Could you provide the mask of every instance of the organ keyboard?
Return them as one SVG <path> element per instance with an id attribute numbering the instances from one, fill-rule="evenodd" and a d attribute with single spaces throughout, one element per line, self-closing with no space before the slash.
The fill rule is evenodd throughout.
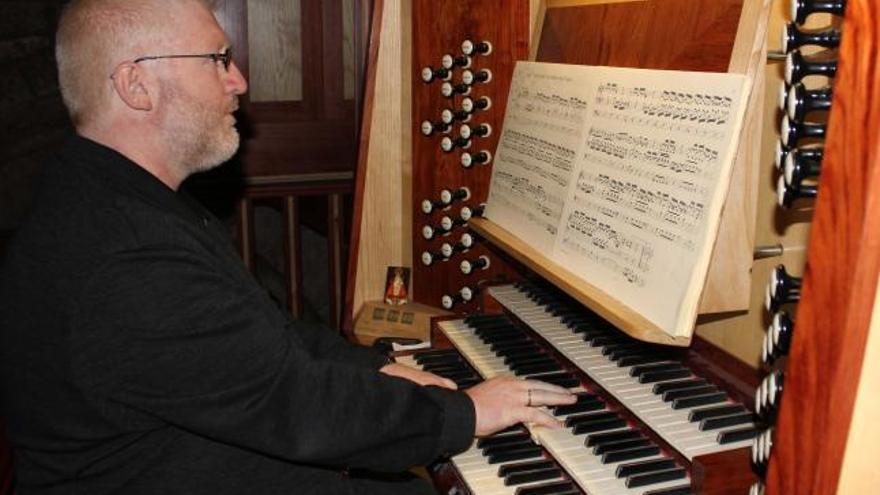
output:
<path id="1" fill-rule="evenodd" d="M 451 378 L 463 389 L 503 373 L 552 383 L 568 388 L 579 397 L 574 405 L 548 408 L 565 426 L 557 431 L 538 426 L 512 429 L 477 442 L 467 451 L 449 460 L 463 482 L 476 495 L 503 493 L 522 495 L 543 493 L 640 494 L 672 495 L 692 492 L 692 461 L 697 456 L 749 446 L 756 433 L 752 412 L 706 378 L 701 377 L 679 359 L 682 351 L 636 341 L 613 328 L 596 316 L 558 296 L 557 290 L 527 283 L 490 287 L 487 292 L 510 313 L 477 315 L 437 322 L 436 327 L 456 349 L 431 350 L 397 361 Z M 526 473 L 509 479 L 506 473 Z"/>

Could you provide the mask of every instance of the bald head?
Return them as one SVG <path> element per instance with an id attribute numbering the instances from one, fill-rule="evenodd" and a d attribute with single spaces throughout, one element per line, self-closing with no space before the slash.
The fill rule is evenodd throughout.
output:
<path id="1" fill-rule="evenodd" d="M 56 39 L 56 54 L 61 92 L 74 124 L 78 128 L 88 124 L 96 118 L 112 96 L 113 90 L 110 76 L 118 64 L 140 56 L 163 52 L 180 32 L 178 14 L 185 8 L 209 8 L 203 0 L 72 0 L 61 17 Z"/>

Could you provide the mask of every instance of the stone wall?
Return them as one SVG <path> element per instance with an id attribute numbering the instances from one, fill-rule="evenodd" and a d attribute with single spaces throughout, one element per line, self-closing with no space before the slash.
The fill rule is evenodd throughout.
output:
<path id="1" fill-rule="evenodd" d="M 20 222 L 30 203 L 35 179 L 41 162 L 56 149 L 71 128 L 59 93 L 54 60 L 54 33 L 63 0 L 0 0 L 0 114 L 0 208 L 0 243 L 4 237 L 2 231 L 14 230 Z"/>

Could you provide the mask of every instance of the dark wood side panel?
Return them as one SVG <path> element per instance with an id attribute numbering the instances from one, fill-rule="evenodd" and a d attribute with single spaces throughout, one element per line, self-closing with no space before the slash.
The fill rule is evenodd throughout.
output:
<path id="1" fill-rule="evenodd" d="M 12 491 L 13 473 L 12 454 L 6 439 L 5 426 L 5 420 L 0 417 L 0 495 L 11 495 Z"/>
<path id="2" fill-rule="evenodd" d="M 455 244 L 467 229 L 463 227 L 454 228 L 450 235 L 427 241 L 420 235 L 424 225 L 438 226 L 443 215 L 458 218 L 460 208 L 466 204 L 473 207 L 487 200 L 491 166 L 475 165 L 467 170 L 460 163 L 461 149 L 446 154 L 438 147 L 443 134 L 424 137 L 419 130 L 422 120 L 439 121 L 442 109 L 461 109 L 462 95 L 447 100 L 440 93 L 440 80 L 426 85 L 416 73 L 413 79 L 413 205 L 413 284 L 416 301 L 439 307 L 442 295 L 457 293 L 461 287 L 468 286 L 474 289 L 483 281 L 517 273 L 501 254 L 485 243 L 466 253 L 458 253 L 448 261 L 425 267 L 419 259 L 423 251 L 438 252 L 443 242 Z M 461 55 L 461 42 L 467 38 L 477 42 L 489 40 L 494 49 L 489 56 L 474 55 L 472 70 L 490 69 L 493 78 L 488 84 L 474 84 L 470 98 L 488 96 L 493 101 L 489 111 L 477 111 L 468 125 L 491 124 L 494 133 L 488 138 L 474 138 L 469 153 L 488 149 L 494 156 L 506 106 L 506 102 L 515 62 L 528 56 L 529 24 L 529 2 L 525 0 L 459 0 L 455 1 L 413 0 L 413 70 L 418 71 L 427 66 L 438 68 L 443 54 Z M 456 189 L 463 186 L 469 188 L 473 196 L 466 203 L 456 202 L 451 209 L 424 215 L 420 206 L 424 199 L 437 200 L 441 188 Z M 463 259 L 475 259 L 482 255 L 488 255 L 492 263 L 489 269 L 466 275 L 461 273 L 459 265 Z M 459 312 L 474 312 L 477 306 L 474 302 L 453 308 Z M 451 82 L 461 82 L 461 69 L 455 69 Z M 460 125 L 454 124 L 450 136 L 457 137 Z"/>
<path id="3" fill-rule="evenodd" d="M 843 26 L 843 34 L 818 197 L 816 203 L 801 300 L 797 309 L 795 331 L 785 377 L 785 385 L 767 480 L 767 494 L 828 494 L 836 491 L 868 334 L 880 262 L 880 97 L 880 5 L 872 0 L 849 0 Z"/>
<path id="4" fill-rule="evenodd" d="M 722 72 L 727 70 L 743 4 L 743 0 L 648 0 L 643 1 L 554 8 L 547 9 L 537 57 L 539 61 L 593 65 Z"/>

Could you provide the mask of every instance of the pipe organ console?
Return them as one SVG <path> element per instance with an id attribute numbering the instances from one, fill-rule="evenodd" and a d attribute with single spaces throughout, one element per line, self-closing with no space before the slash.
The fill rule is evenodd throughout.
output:
<path id="1" fill-rule="evenodd" d="M 823 362 L 835 362 L 832 380 L 854 395 L 852 366 L 858 366 L 868 326 L 863 309 L 875 291 L 880 246 L 865 235 L 880 239 L 880 216 L 865 213 L 880 192 L 876 135 L 867 137 L 856 155 L 843 145 L 845 131 L 861 136 L 875 134 L 879 116 L 872 93 L 855 100 L 853 87 L 869 92 L 877 60 L 850 58 L 858 42 L 849 38 L 854 16 L 876 31 L 876 12 L 867 0 L 791 0 L 790 23 L 783 27 L 782 46 L 787 53 L 779 99 L 781 115 L 775 158 L 778 203 L 783 207 L 815 207 L 816 219 L 805 275 L 796 278 L 781 264 L 774 269 L 762 297 L 769 322 L 759 356 L 766 376 L 762 382 L 754 370 L 698 337 L 689 348 L 672 348 L 636 340 L 590 310 L 551 281 L 541 279 L 487 235 L 476 235 L 473 218 L 482 216 L 515 62 L 529 57 L 529 4 L 527 0 L 412 1 L 412 93 L 411 250 L 415 255 L 412 284 L 415 301 L 448 309 L 456 315 L 435 320 L 432 348 L 397 360 L 450 378 L 463 389 L 501 373 L 549 381 L 572 389 L 578 396 L 577 404 L 549 409 L 566 425 L 558 432 L 521 425 L 475 441 L 470 449 L 430 468 L 436 482 L 447 494 L 637 494 L 666 495 L 690 493 L 831 493 L 835 489 L 846 432 L 831 434 L 831 455 L 823 451 L 821 435 L 813 425 L 833 426 L 831 407 L 841 395 L 830 387 L 820 386 Z M 597 20 L 623 11 L 635 26 L 661 15 L 664 22 L 707 16 L 714 10 L 729 23 L 731 11 L 759 17 L 770 2 L 746 0 L 667 0 L 676 7 L 638 10 L 644 1 L 590 7 Z M 644 39 L 641 50 L 658 50 L 638 61 L 626 53 L 599 49 L 575 56 L 577 63 L 697 70 L 724 70 L 728 60 L 685 58 L 687 39 L 677 46 Z M 860 275 L 849 260 L 843 277 L 834 276 L 824 253 L 868 259 L 869 275 Z M 616 47 L 604 30 L 561 32 L 587 46 Z M 715 26 L 717 38 L 729 40 L 719 52 L 730 58 L 739 22 Z M 842 16 L 846 10 L 847 20 L 816 30 L 802 26 L 809 15 Z M 560 39 L 549 38 L 554 56 L 570 56 Z M 833 242 L 835 225 L 847 230 L 844 245 Z M 854 362 L 841 366 L 837 351 L 855 354 Z M 834 333 L 849 334 L 849 325 L 857 326 L 857 333 L 835 341 Z M 847 284 L 857 284 L 866 291 L 851 296 Z M 816 77 L 835 78 L 832 83 L 816 86 Z M 844 200 L 845 211 L 826 203 Z M 846 194 L 857 179 L 859 194 Z M 804 472 L 803 466 L 817 466 L 816 472 Z"/>

